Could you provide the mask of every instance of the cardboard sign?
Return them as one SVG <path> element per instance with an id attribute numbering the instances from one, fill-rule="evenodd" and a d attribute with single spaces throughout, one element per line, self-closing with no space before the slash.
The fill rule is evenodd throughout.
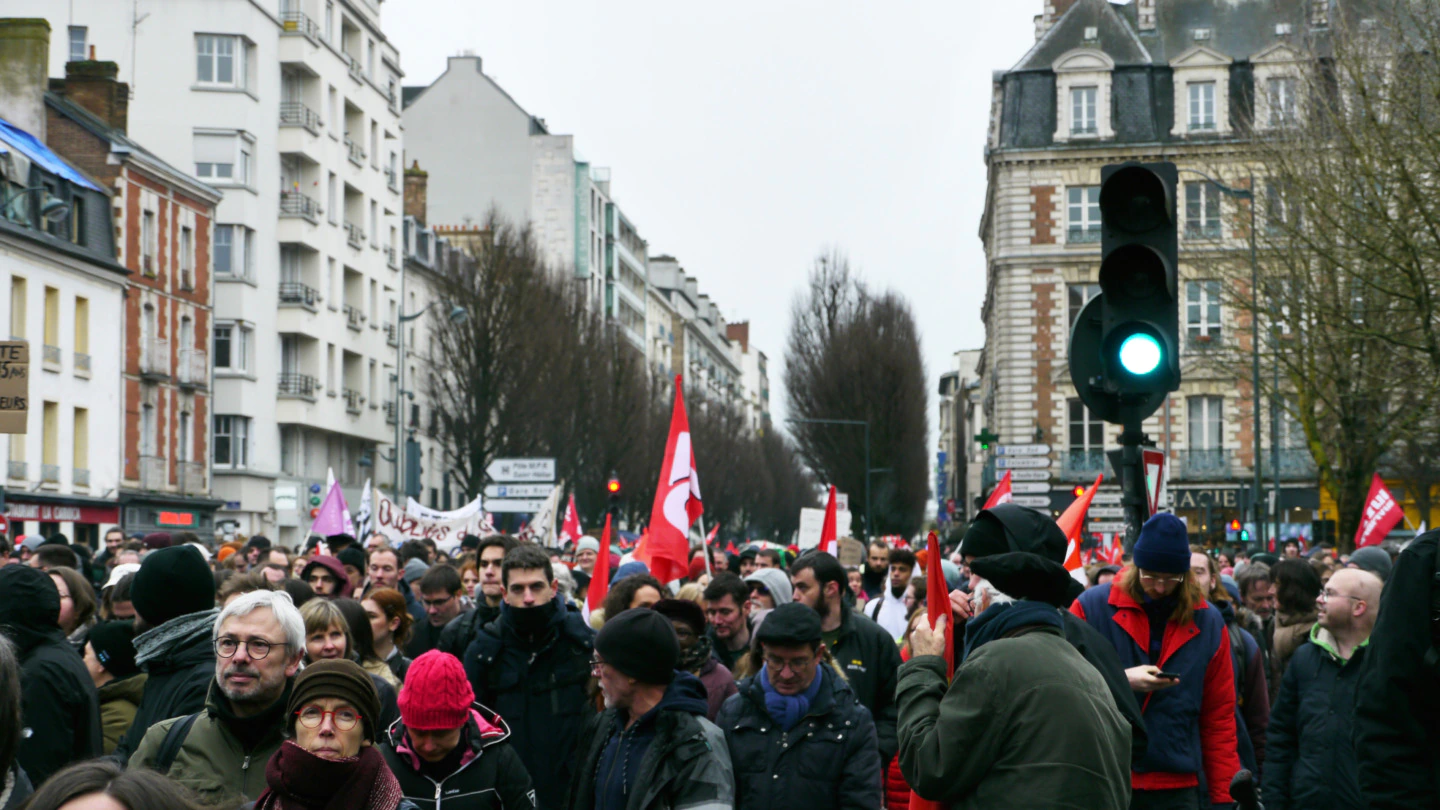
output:
<path id="1" fill-rule="evenodd" d="M 25 434 L 27 430 L 29 404 L 28 400 L 29 382 L 29 358 L 28 341 L 0 341 L 0 433 L 11 434 Z"/>

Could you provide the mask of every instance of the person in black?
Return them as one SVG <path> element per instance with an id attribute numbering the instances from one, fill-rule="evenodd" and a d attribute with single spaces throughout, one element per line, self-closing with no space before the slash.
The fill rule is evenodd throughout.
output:
<path id="1" fill-rule="evenodd" d="M 447 624 L 459 617 L 463 608 L 462 595 L 462 581 L 459 573 L 453 566 L 442 564 L 431 567 L 419 581 L 419 588 L 426 617 L 412 628 L 412 636 L 405 650 L 405 655 L 413 660 L 426 652 L 437 648 Z"/>
<path id="2" fill-rule="evenodd" d="M 508 551 L 518 545 L 518 541 L 507 535 L 491 535 L 479 540 L 476 563 L 480 581 L 475 595 L 476 605 L 445 625 L 436 648 L 460 658 L 482 626 L 499 617 L 504 591 L 501 573 L 504 558 Z"/>
<path id="3" fill-rule="evenodd" d="M 752 586 L 736 575 L 727 572 L 717 574 L 704 590 L 705 612 L 714 658 L 734 673 L 740 660 L 749 651 L 752 626 L 750 615 L 751 604 L 749 597 Z"/>

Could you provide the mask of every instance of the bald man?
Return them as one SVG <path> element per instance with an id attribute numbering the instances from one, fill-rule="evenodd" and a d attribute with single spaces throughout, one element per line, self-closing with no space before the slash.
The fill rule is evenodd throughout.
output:
<path id="1" fill-rule="evenodd" d="M 1360 792 L 1352 735 L 1352 717 L 1361 665 L 1378 612 L 1383 584 L 1374 573 L 1358 569 L 1342 569 L 1330 577 L 1317 601 L 1318 621 L 1311 631 L 1309 641 L 1296 651 L 1287 666 L 1268 730 L 1262 799 L 1267 810 L 1365 807 L 1365 801 Z"/>

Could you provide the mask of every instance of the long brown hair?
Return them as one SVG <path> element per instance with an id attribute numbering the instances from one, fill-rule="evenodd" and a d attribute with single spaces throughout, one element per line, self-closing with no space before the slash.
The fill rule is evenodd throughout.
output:
<path id="1" fill-rule="evenodd" d="M 1197 580 L 1187 567 L 1184 579 L 1176 590 L 1177 602 L 1176 607 L 1169 620 L 1182 627 L 1192 622 L 1194 611 L 1206 601 L 1205 596 Z M 1145 597 L 1139 578 L 1139 569 L 1131 564 L 1121 572 L 1118 579 L 1119 587 L 1136 601 L 1143 604 Z"/>
<path id="2" fill-rule="evenodd" d="M 1191 544 L 1191 554 L 1202 554 L 1206 559 L 1211 581 L 1210 592 L 1205 596 L 1211 603 L 1230 602 L 1232 597 L 1225 589 L 1222 580 L 1218 561 L 1216 557 L 1211 555 L 1202 547 Z"/>

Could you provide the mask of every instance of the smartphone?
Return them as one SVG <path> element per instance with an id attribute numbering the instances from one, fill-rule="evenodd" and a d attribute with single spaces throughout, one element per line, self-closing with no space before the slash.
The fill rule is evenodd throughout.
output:
<path id="1" fill-rule="evenodd" d="M 1163 671 L 1155 673 L 1155 677 L 1162 679 L 1173 680 L 1179 681 L 1180 677 L 1179 673 L 1172 673 Z"/>

